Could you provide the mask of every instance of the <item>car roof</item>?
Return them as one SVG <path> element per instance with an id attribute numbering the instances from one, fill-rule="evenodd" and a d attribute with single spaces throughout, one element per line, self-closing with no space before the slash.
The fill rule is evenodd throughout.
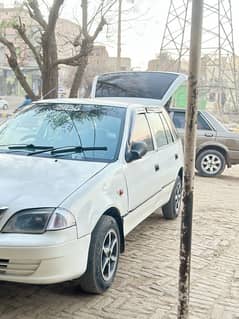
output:
<path id="1" fill-rule="evenodd" d="M 55 104 L 59 104 L 57 103 L 64 104 L 84 104 L 91 105 L 91 104 L 103 106 L 110 106 L 126 108 L 135 109 L 139 109 L 147 107 L 148 108 L 154 108 L 155 110 L 155 105 L 154 105 L 149 102 L 148 101 L 148 105 L 142 104 L 137 101 L 134 102 L 133 98 L 130 102 L 128 101 L 117 101 L 119 100 L 113 98 L 109 99 L 95 98 L 89 99 L 91 98 L 58 98 L 56 99 L 48 99 L 36 101 L 32 103 L 36 105 L 39 104 L 39 105 L 44 103 Z M 159 106 L 158 108 L 159 110 L 163 108 L 164 107 Z"/>
<path id="2" fill-rule="evenodd" d="M 120 73 L 127 74 L 125 73 L 129 74 L 146 73 L 146 74 L 149 73 L 158 73 L 169 74 L 182 75 L 183 73 L 178 72 L 162 71 L 116 71 L 112 72 L 107 72 L 100 74 L 100 76 L 104 75 L 113 74 L 122 74 Z"/>

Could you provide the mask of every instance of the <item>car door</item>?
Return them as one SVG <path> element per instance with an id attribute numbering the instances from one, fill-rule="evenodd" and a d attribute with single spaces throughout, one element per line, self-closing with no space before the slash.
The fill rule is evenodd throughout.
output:
<path id="1" fill-rule="evenodd" d="M 209 142 L 209 143 L 216 140 L 216 132 L 211 126 L 202 113 L 199 110 L 198 114 L 197 125 L 197 146 L 204 144 Z"/>
<path id="2" fill-rule="evenodd" d="M 211 126 L 201 112 L 199 110 L 198 114 L 197 123 L 197 147 L 202 144 L 207 143 L 216 139 L 216 132 Z M 172 110 L 171 112 L 171 116 L 175 126 L 183 142 L 185 130 L 186 113 L 185 110 Z"/>
<path id="3" fill-rule="evenodd" d="M 146 143 L 148 151 L 142 158 L 125 164 L 124 173 L 127 185 L 128 193 L 128 214 L 124 217 L 125 232 L 126 234 L 149 215 L 149 214 L 153 212 L 157 206 L 157 195 L 161 188 L 158 177 L 159 173 L 159 166 L 157 153 L 154 146 L 152 135 L 145 112 L 135 115 L 134 125 L 133 126 L 129 143 L 142 141 Z"/>
<path id="4" fill-rule="evenodd" d="M 160 206 L 166 203 L 170 196 L 176 177 L 181 165 L 180 159 L 182 159 L 182 149 L 180 144 L 175 134 L 174 134 L 172 125 L 170 125 L 170 120 L 166 112 L 162 111 L 163 112 L 152 112 L 148 114 L 149 122 L 153 130 L 157 149 L 157 153 L 160 170 L 159 176 L 160 180 L 161 189 L 161 193 L 159 197 Z"/>

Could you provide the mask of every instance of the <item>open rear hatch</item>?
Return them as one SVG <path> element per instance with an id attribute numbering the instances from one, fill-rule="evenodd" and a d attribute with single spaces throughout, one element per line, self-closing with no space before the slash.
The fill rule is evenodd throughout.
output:
<path id="1" fill-rule="evenodd" d="M 176 91 L 180 85 L 184 83 L 187 79 L 186 75 L 178 73 L 166 72 L 118 72 L 114 73 L 107 73 L 96 77 L 93 82 L 91 97 L 94 98 L 109 98 L 115 100 L 133 102 L 133 103 L 150 104 L 161 106 L 165 105 Z"/>

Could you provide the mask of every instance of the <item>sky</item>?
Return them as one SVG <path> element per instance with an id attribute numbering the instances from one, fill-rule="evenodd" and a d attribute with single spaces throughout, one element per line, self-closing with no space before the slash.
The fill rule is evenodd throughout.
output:
<path id="1" fill-rule="evenodd" d="M 132 61 L 132 66 L 137 69 L 145 69 L 149 60 L 155 58 L 156 54 L 159 53 L 167 16 L 170 0 L 123 0 L 123 8 L 129 7 L 129 2 L 135 1 L 135 10 L 128 15 L 124 14 L 123 18 L 122 37 L 122 56 L 130 57 Z M 239 22 L 237 18 L 237 14 L 239 11 L 239 0 L 231 0 L 232 4 L 235 50 L 239 55 Z M 78 12 L 80 12 L 79 6 L 80 0 L 66 0 L 65 2 L 64 9 L 62 13 L 65 18 L 74 19 Z M 114 36 L 106 37 L 104 33 L 97 41 L 98 44 L 106 44 L 108 51 L 111 56 L 116 56 L 117 44 L 116 46 L 117 40 L 115 33 Z M 0 2 L 5 2 L 5 5 L 11 5 L 15 0 L 0 0 Z M 212 2 L 212 5 L 218 1 L 216 0 L 206 0 Z M 112 27 L 108 28 L 112 31 L 117 30 Z M 96 0 L 88 0 L 93 2 Z M 52 1 L 48 0 L 46 1 L 50 2 Z M 224 0 L 225 3 L 228 0 Z"/>

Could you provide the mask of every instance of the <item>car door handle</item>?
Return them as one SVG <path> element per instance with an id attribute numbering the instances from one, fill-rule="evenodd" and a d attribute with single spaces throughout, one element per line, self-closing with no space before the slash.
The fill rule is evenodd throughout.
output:
<path id="1" fill-rule="evenodd" d="M 160 169 L 159 164 L 155 164 L 154 167 L 156 172 L 160 170 L 158 169 Z"/>
<path id="2" fill-rule="evenodd" d="M 205 135 L 204 133 L 205 137 L 213 137 L 213 133 L 205 133 Z"/>

